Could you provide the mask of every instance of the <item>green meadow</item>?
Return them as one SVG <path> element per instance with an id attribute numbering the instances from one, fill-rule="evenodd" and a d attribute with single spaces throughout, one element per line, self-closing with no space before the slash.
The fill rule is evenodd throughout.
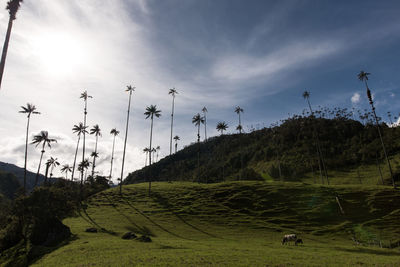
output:
<path id="1" fill-rule="evenodd" d="M 332 186 L 314 185 L 302 183 L 230 182 L 214 184 L 201 184 L 185 182 L 153 183 L 150 197 L 148 193 L 148 185 L 144 183 L 124 186 L 122 198 L 115 188 L 95 194 L 85 202 L 84 207 L 76 216 L 65 219 L 63 223 L 70 227 L 73 235 L 71 239 L 55 248 L 45 249 L 47 254 L 35 261 L 31 266 L 400 266 L 400 250 L 397 244 L 400 240 L 400 231 L 398 224 L 400 217 L 400 193 L 387 186 L 356 186 L 352 185 Z M 283 234 L 295 233 L 303 240 L 304 245 L 281 245 Z M 127 232 L 134 232 L 138 237 L 142 235 L 151 236 L 152 242 L 141 242 L 136 239 L 125 240 L 120 237 Z M 90 227 L 98 228 L 99 233 L 88 233 L 84 231 Z M 338 198 L 343 211 L 339 208 L 336 197 Z"/>

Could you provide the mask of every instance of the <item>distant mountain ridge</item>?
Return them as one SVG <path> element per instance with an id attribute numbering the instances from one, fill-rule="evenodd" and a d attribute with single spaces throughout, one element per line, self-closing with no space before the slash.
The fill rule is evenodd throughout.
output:
<path id="1" fill-rule="evenodd" d="M 10 173 L 16 176 L 17 179 L 21 186 L 23 185 L 24 179 L 24 168 L 19 167 L 13 164 L 8 163 L 0 162 L 0 171 L 7 173 Z M 27 190 L 32 190 L 34 186 L 36 177 L 36 173 L 30 172 L 28 169 L 27 174 Z M 38 184 L 41 184 L 44 180 L 45 179 L 44 175 L 40 174 L 38 180 Z"/>

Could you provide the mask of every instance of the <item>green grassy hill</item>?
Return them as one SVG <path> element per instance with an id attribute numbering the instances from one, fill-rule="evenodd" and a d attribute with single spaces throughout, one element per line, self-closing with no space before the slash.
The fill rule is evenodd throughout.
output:
<path id="1" fill-rule="evenodd" d="M 151 197 L 147 192 L 147 184 L 140 184 L 124 186 L 122 198 L 116 188 L 101 192 L 89 198 L 79 216 L 65 219 L 64 223 L 69 226 L 74 235 L 72 239 L 57 248 L 47 249 L 50 253 L 33 263 L 33 266 L 351 266 L 371 265 L 388 266 L 398 266 L 400 262 L 400 251 L 398 246 L 400 239 L 400 191 L 384 186 L 327 186 L 298 183 L 260 182 L 241 182 L 202 184 L 184 182 L 164 183 L 153 183 Z M 287 233 L 297 233 L 304 242 L 303 246 L 281 245 L 282 236 Z M 124 240 L 120 237 L 129 230 L 139 235 L 149 235 L 152 239 L 152 243 L 145 243 L 134 240 Z M 99 233 L 88 233 L 84 231 L 90 226 L 98 229 Z M 335 197 L 338 197 L 344 213 L 339 208 Z M 358 241 L 358 246 L 352 238 Z"/>
<path id="2" fill-rule="evenodd" d="M 300 182 L 327 183 L 321 178 L 314 135 L 314 127 L 318 131 L 321 149 L 327 169 L 328 178 L 332 184 L 356 184 L 360 183 L 374 185 L 381 183 L 378 166 L 382 169 L 384 184 L 390 184 L 391 180 L 376 127 L 369 123 L 365 125 L 344 115 L 331 119 L 295 116 L 284 121 L 280 125 L 244 134 L 225 135 L 211 138 L 208 141 L 190 145 L 178 152 L 140 170 L 130 173 L 124 182 L 128 184 L 151 180 L 156 181 L 166 181 L 170 180 L 187 181 L 214 182 L 244 180 L 295 181 Z M 400 131 L 396 128 L 389 128 L 386 124 L 382 124 L 381 128 L 384 134 L 384 139 L 391 161 L 396 180 L 400 181 Z M 198 154 L 200 164 L 197 166 Z"/>

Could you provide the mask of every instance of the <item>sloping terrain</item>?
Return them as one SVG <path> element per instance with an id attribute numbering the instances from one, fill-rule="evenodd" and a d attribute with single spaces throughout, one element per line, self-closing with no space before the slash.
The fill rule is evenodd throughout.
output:
<path id="1" fill-rule="evenodd" d="M 207 183 L 224 181 L 253 180 L 288 181 L 326 183 L 326 178 L 320 175 L 314 128 L 318 133 L 323 160 L 327 170 L 328 178 L 333 178 L 333 184 L 357 184 L 361 183 L 375 185 L 382 182 L 378 179 L 380 167 L 383 177 L 384 184 L 390 184 L 391 180 L 384 156 L 376 127 L 371 124 L 364 124 L 346 117 L 340 117 L 333 119 L 327 119 L 295 116 L 284 121 L 280 125 L 243 134 L 224 135 L 211 138 L 198 144 L 194 143 L 184 148 L 176 153 L 148 166 L 129 174 L 125 180 L 126 184 L 142 182 L 151 179 L 155 181 L 198 181 Z M 392 163 L 395 179 L 400 181 L 400 133 L 397 128 L 390 128 L 385 124 L 381 124 L 381 128 L 384 134 L 384 141 Z"/>
<path id="2" fill-rule="evenodd" d="M 147 184 L 141 184 L 124 186 L 122 197 L 116 188 L 98 193 L 88 200 L 78 216 L 64 220 L 65 224 L 71 227 L 74 237 L 68 242 L 36 261 L 33 266 L 210 266 L 323 266 L 378 265 L 397 266 L 400 262 L 400 251 L 398 247 L 400 239 L 400 192 L 391 188 L 383 186 L 323 186 L 297 183 L 234 182 L 213 184 L 175 183 L 154 183 L 149 197 Z M 296 233 L 304 242 L 303 246 L 281 245 L 282 236 L 287 233 Z M 129 231 L 134 232 L 137 236 L 146 235 L 151 237 L 152 243 L 140 242 L 136 240 L 122 240 L 122 235 Z M 98 229 L 99 233 L 88 233 L 84 230 L 90 227 Z M 339 207 L 336 196 L 342 208 Z"/>

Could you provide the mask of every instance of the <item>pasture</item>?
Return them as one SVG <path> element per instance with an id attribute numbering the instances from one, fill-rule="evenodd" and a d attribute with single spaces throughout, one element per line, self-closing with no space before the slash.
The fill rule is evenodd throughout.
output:
<path id="1" fill-rule="evenodd" d="M 48 251 L 46 255 L 34 262 L 32 266 L 351 266 L 398 266 L 400 262 L 400 248 L 379 248 L 394 246 L 400 239 L 400 193 L 389 187 L 375 186 L 325 186 L 296 183 L 234 182 L 214 184 L 175 183 L 153 183 L 152 192 L 149 198 L 147 191 L 147 183 L 124 186 L 122 199 L 116 188 L 96 194 L 85 203 L 86 207 L 76 217 L 68 218 L 63 222 L 71 228 L 73 236 L 69 241 Z M 283 234 L 296 233 L 305 243 L 298 246 L 281 244 Z M 124 240 L 120 237 L 129 230 L 139 236 L 143 234 L 150 236 L 153 242 L 146 243 L 135 240 Z M 98 229 L 99 233 L 88 233 L 84 231 L 90 226 Z M 336 195 L 340 199 L 344 214 L 340 210 L 335 199 Z M 359 246 L 351 239 L 359 241 Z"/>

